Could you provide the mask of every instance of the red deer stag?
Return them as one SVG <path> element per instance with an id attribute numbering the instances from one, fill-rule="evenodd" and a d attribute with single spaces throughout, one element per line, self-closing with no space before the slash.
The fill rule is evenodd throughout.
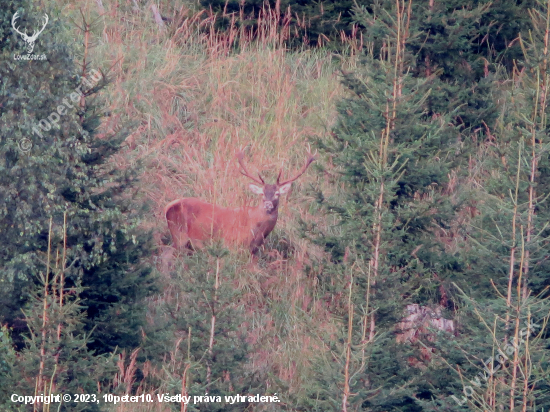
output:
<path id="1" fill-rule="evenodd" d="M 242 169 L 241 173 L 261 186 L 249 185 L 250 190 L 255 194 L 262 196 L 262 202 L 256 207 L 227 208 L 215 205 L 196 198 L 183 198 L 169 203 L 165 209 L 165 215 L 175 248 L 184 248 L 189 244 L 194 249 L 203 247 L 203 242 L 210 239 L 223 239 L 226 244 L 239 244 L 246 245 L 254 256 L 277 223 L 279 196 L 288 192 L 292 183 L 301 176 L 315 159 L 308 149 L 308 155 L 304 166 L 292 179 L 281 181 L 282 167 L 279 173 L 275 184 L 266 184 L 259 173 L 259 181 L 248 172 L 243 162 L 243 154 L 242 149 L 237 155 L 239 163 Z"/>

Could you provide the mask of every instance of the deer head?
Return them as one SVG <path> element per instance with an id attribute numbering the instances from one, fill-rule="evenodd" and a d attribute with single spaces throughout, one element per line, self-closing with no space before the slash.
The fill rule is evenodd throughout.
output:
<path id="1" fill-rule="evenodd" d="M 243 160 L 244 154 L 242 149 L 237 155 L 239 163 L 242 169 L 240 172 L 245 176 L 256 182 L 259 186 L 253 184 L 249 184 L 249 188 L 254 194 L 262 196 L 263 208 L 266 214 L 276 213 L 278 210 L 279 197 L 287 193 L 290 189 L 293 182 L 303 175 L 309 166 L 315 159 L 314 155 L 312 155 L 310 149 L 308 148 L 306 161 L 301 170 L 292 178 L 281 182 L 282 168 L 280 170 L 275 184 L 266 184 L 263 178 L 258 174 L 258 179 L 248 172 Z"/>

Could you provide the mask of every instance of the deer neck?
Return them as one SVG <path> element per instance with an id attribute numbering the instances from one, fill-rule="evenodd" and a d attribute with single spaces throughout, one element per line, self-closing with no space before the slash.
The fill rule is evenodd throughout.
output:
<path id="1" fill-rule="evenodd" d="M 277 221 L 278 217 L 278 205 L 277 205 L 270 211 L 268 211 L 265 207 L 263 202 L 261 202 L 258 206 L 254 208 L 254 214 L 259 218 L 261 218 L 261 220 L 272 221 Z"/>

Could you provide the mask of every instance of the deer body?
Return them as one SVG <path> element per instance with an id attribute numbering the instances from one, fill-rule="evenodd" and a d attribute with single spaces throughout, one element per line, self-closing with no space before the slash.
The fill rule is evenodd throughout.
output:
<path id="1" fill-rule="evenodd" d="M 310 155 L 300 173 L 294 178 L 280 183 L 281 171 L 275 184 L 266 184 L 260 176 L 260 181 L 253 177 L 247 172 L 242 160 L 243 155 L 241 150 L 238 156 L 239 162 L 244 171 L 242 174 L 259 183 L 262 187 L 250 184 L 249 188 L 254 193 L 262 196 L 262 202 L 256 207 L 227 208 L 209 203 L 197 198 L 183 198 L 169 203 L 165 209 L 165 216 L 172 236 L 174 248 L 182 248 L 191 245 L 193 249 L 203 247 L 205 241 L 213 239 L 223 239 L 227 245 L 242 245 L 248 247 L 252 254 L 256 254 L 277 223 L 278 213 L 279 197 L 288 192 L 293 181 L 303 174 L 314 158 Z"/>
<path id="2" fill-rule="evenodd" d="M 277 210 L 268 214 L 262 206 L 254 207 L 228 208 L 215 205 L 196 198 L 184 198 L 172 202 L 167 205 L 165 213 L 175 248 L 185 247 L 190 241 L 192 248 L 201 248 L 204 241 L 217 238 L 223 238 L 228 245 L 243 245 L 249 248 L 255 254 L 276 224 L 278 216 Z"/>

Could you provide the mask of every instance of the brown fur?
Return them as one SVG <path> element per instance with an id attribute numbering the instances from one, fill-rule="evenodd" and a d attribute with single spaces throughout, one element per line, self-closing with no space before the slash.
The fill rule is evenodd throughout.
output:
<path id="1" fill-rule="evenodd" d="M 227 208 L 211 204 L 196 198 L 183 198 L 169 203 L 164 211 L 172 237 L 174 246 L 178 248 L 186 247 L 190 243 L 193 248 L 201 248 L 204 241 L 212 239 L 223 239 L 227 246 L 243 245 L 249 248 L 252 253 L 256 253 L 258 249 L 263 243 L 265 239 L 274 228 L 277 222 L 278 212 L 276 208 L 271 213 L 267 213 L 262 204 L 256 207 Z"/>

